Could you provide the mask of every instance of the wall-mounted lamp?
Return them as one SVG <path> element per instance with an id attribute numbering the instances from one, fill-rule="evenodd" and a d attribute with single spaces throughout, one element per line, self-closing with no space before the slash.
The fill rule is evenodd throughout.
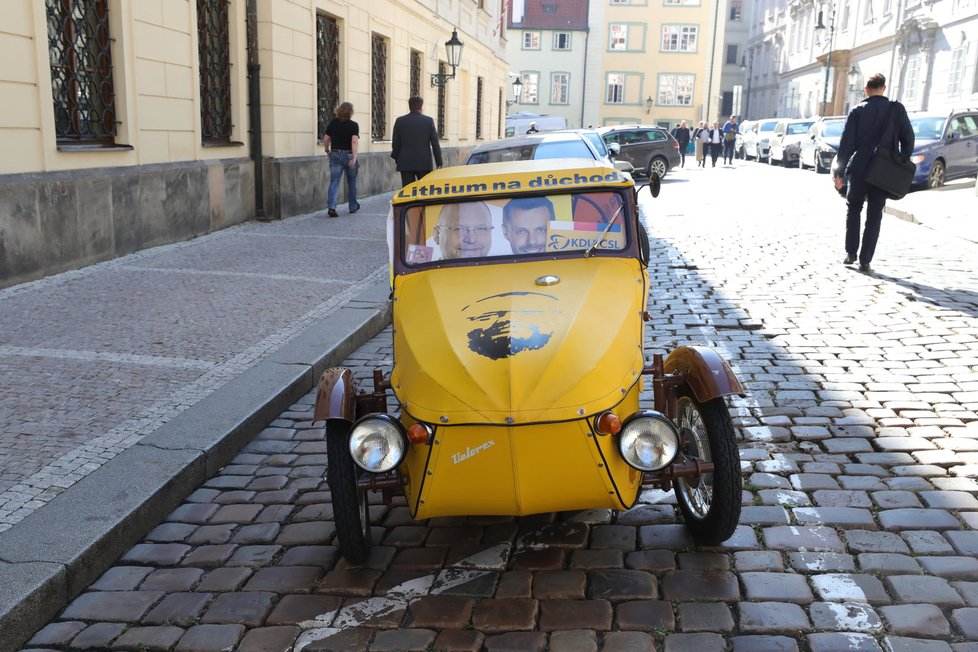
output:
<path id="1" fill-rule="evenodd" d="M 447 61 L 452 70 L 450 74 L 436 73 L 431 74 L 431 87 L 444 86 L 448 80 L 455 78 L 456 69 L 460 64 L 461 55 L 463 47 L 463 43 L 458 38 L 457 31 L 453 28 L 452 36 L 445 44 Z"/>
<path id="2" fill-rule="evenodd" d="M 520 100 L 523 84 L 520 75 L 515 80 L 512 85 L 513 89 L 513 93 L 514 99 L 506 101 L 506 106 L 507 110 L 514 104 L 518 104 Z"/>
<path id="3" fill-rule="evenodd" d="M 859 78 L 859 72 L 854 64 L 847 74 L 847 79 L 850 91 L 854 91 L 857 86 Z"/>
<path id="4" fill-rule="evenodd" d="M 650 95 L 645 101 L 647 109 L 647 114 L 650 114 L 652 106 L 654 105 L 654 101 L 652 97 Z"/>

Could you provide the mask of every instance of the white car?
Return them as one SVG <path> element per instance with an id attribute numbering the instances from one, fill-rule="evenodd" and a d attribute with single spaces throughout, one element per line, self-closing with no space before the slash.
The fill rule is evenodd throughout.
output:
<path id="1" fill-rule="evenodd" d="M 788 119 L 780 121 L 775 130 L 775 134 L 770 143 L 770 150 L 768 161 L 772 166 L 780 162 L 785 168 L 798 164 L 803 140 L 809 139 L 808 133 L 815 121 L 814 119 Z"/>
<path id="2" fill-rule="evenodd" d="M 777 119 L 767 119 L 759 121 L 755 126 L 753 137 L 746 140 L 747 158 L 753 158 L 758 161 L 767 161 L 770 155 L 770 142 L 774 138 L 775 130 L 779 122 Z"/>

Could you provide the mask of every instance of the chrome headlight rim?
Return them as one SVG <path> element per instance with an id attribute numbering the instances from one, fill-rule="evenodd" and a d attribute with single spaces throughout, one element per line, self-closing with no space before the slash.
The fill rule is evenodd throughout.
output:
<path id="1" fill-rule="evenodd" d="M 640 410 L 623 420 L 621 431 L 617 435 L 617 441 L 619 453 L 626 464 L 636 470 L 646 472 L 653 472 L 661 470 L 672 464 L 679 454 L 680 443 L 681 439 L 679 428 L 673 421 L 663 414 L 654 410 Z M 624 448 L 628 441 L 630 426 L 633 430 L 636 421 L 648 420 L 663 424 L 672 437 L 671 441 L 664 442 L 672 447 L 672 454 L 664 458 L 665 461 L 660 464 L 652 466 L 643 466 L 630 457 Z"/>
<path id="2" fill-rule="evenodd" d="M 382 474 L 396 469 L 403 461 L 408 449 L 407 434 L 401 422 L 389 414 L 381 413 L 374 413 L 363 416 L 352 425 L 348 444 L 349 451 L 354 463 L 363 470 L 375 474 Z M 371 466 L 363 461 L 365 456 L 361 454 L 361 446 L 371 434 L 380 434 L 387 437 L 387 444 L 394 443 L 394 457 L 384 456 L 387 460 L 378 466 Z M 381 430 L 372 432 L 363 432 L 368 428 L 379 425 Z"/>

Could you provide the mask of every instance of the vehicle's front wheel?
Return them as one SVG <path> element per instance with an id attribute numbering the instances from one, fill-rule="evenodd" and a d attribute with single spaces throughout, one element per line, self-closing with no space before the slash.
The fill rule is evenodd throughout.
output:
<path id="1" fill-rule="evenodd" d="M 680 477 L 675 482 L 676 496 L 686 524 L 696 539 L 709 545 L 719 544 L 730 537 L 738 524 L 741 508 L 742 479 L 734 429 L 723 398 L 719 397 L 701 404 L 687 390 L 680 396 L 677 423 L 684 439 L 682 451 L 688 456 L 714 463 L 714 471 L 697 477 Z"/>
<path id="2" fill-rule="evenodd" d="M 928 180 L 927 184 L 929 188 L 937 188 L 944 185 L 946 173 L 944 163 L 937 159 L 933 164 L 928 175 Z"/>
<path id="3" fill-rule="evenodd" d="M 660 178 L 664 178 L 668 169 L 667 161 L 661 157 L 654 157 L 649 162 L 647 170 L 647 175 L 650 179 L 653 172 L 658 174 Z"/>
<path id="4" fill-rule="evenodd" d="M 330 489 L 339 549 L 343 557 L 351 563 L 360 563 L 366 558 L 371 544 L 370 538 L 369 506 L 366 491 L 358 490 L 356 482 L 359 470 L 355 464 L 349 451 L 349 438 L 352 424 L 344 420 L 332 419 L 327 421 L 326 430 L 327 458 L 327 482 Z"/>

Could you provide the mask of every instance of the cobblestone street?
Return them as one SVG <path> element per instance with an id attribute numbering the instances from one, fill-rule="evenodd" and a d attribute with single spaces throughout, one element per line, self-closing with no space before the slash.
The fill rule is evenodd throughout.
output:
<path id="1" fill-rule="evenodd" d="M 737 428 L 745 487 L 741 525 L 723 547 L 698 547 L 688 536 L 671 494 L 648 489 L 629 512 L 590 511 L 519 517 L 442 518 L 414 523 L 402 501 L 386 507 L 374 493 L 372 554 L 363 566 L 351 566 L 337 556 L 322 425 L 312 420 L 314 392 L 293 405 L 31 640 L 26 649 L 321 651 L 458 650 L 584 652 L 589 650 L 695 652 L 811 651 L 978 652 L 978 245 L 885 215 L 872 275 L 842 265 L 844 204 L 829 188 L 828 176 L 738 162 L 735 168 L 678 171 L 666 179 L 660 199 L 642 196 L 651 238 L 651 288 L 646 355 L 691 343 L 714 346 L 730 363 L 750 393 L 729 403 Z M 346 361 L 362 380 L 393 365 L 389 327 Z"/>

